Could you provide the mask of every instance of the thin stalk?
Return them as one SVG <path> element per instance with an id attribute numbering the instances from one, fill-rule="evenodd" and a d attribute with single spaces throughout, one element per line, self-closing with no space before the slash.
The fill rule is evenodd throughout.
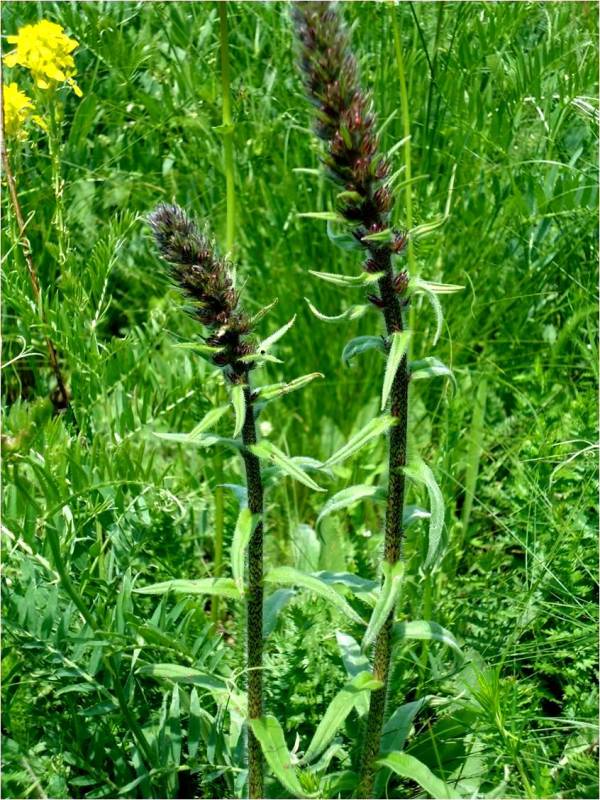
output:
<path id="1" fill-rule="evenodd" d="M 57 279 L 61 278 L 67 263 L 68 245 L 68 232 L 65 225 L 64 214 L 64 182 L 61 172 L 61 125 L 60 114 L 54 97 L 50 97 L 50 112 L 48 116 L 50 123 L 48 131 L 48 138 L 51 166 L 53 192 L 55 200 L 55 209 L 53 221 L 56 230 L 58 257 L 58 272 Z"/>
<path id="2" fill-rule="evenodd" d="M 47 324 L 43 309 L 39 279 L 33 262 L 31 246 L 26 233 L 26 225 L 19 200 L 15 178 L 11 166 L 5 138 L 3 84 L 2 67 L 0 59 L 0 154 L 3 170 L 9 191 L 9 195 L 17 223 L 19 234 L 19 242 L 26 263 L 35 301 L 40 318 L 45 328 Z M 63 409 L 69 406 L 69 396 L 60 367 L 56 348 L 51 338 L 46 335 L 45 340 L 48 352 L 50 366 L 57 384 L 57 391 L 51 400 L 56 409 Z"/>
<path id="3" fill-rule="evenodd" d="M 243 455 L 248 493 L 248 506 L 251 513 L 259 516 L 259 521 L 251 536 L 248 549 L 247 598 L 247 667 L 248 671 L 247 686 L 248 714 L 250 719 L 260 718 L 262 714 L 262 663 L 263 637 L 262 633 L 263 617 L 263 489 L 259 459 L 247 448 L 257 442 L 256 428 L 251 387 L 247 384 L 244 391 L 246 408 L 245 419 L 242 431 L 242 437 L 244 446 Z M 260 798 L 264 797 L 262 758 L 261 746 L 250 728 L 248 734 L 248 789 L 250 798 Z"/>
<path id="4" fill-rule="evenodd" d="M 227 13 L 226 2 L 218 3 L 220 20 L 221 81 L 222 89 L 222 120 L 224 131 L 224 165 L 226 181 L 226 250 L 230 255 L 233 251 L 235 235 L 235 198 L 233 144 L 231 127 L 232 123 Z M 224 515 L 224 462 L 220 453 L 215 460 L 215 508 L 214 573 L 216 577 L 221 576 L 223 563 Z M 219 597 L 215 596 L 211 608 L 211 618 L 214 624 L 219 623 L 220 613 Z M 220 399 L 221 392 L 219 388 L 218 394 Z"/>
<path id="5" fill-rule="evenodd" d="M 384 560 L 392 565 L 401 560 L 403 533 L 402 522 L 405 488 L 405 476 L 402 468 L 406 465 L 408 414 L 408 394 L 409 376 L 407 367 L 408 361 L 405 355 L 399 366 L 392 384 L 390 413 L 399 420 L 391 430 L 389 446 L 389 473 L 384 545 Z M 373 663 L 373 676 L 383 682 L 382 688 L 371 692 L 357 796 L 367 798 L 372 796 L 375 769 L 373 764 L 378 758 L 387 699 L 392 647 L 392 637 L 394 613 L 393 609 L 376 639 Z M 379 281 L 380 296 L 384 304 L 383 311 L 388 335 L 404 329 L 401 306 L 392 286 L 392 271 L 390 254 L 386 252 L 379 260 L 385 275 Z"/>
<path id="6" fill-rule="evenodd" d="M 233 124 L 231 106 L 230 68 L 229 55 L 227 11 L 227 2 L 219 2 L 220 34 L 221 73 L 223 107 L 222 112 L 224 151 L 224 164 L 226 183 L 226 250 L 231 255 L 234 245 L 235 223 L 235 192 L 233 146 Z"/>

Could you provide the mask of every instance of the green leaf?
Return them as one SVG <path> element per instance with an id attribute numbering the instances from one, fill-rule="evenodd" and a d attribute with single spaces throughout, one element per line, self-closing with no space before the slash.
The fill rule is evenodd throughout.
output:
<path id="1" fill-rule="evenodd" d="M 261 342 L 258 349 L 260 356 L 266 355 L 270 347 L 283 337 L 288 330 L 292 327 L 296 318 L 295 314 L 290 321 L 281 327 L 265 340 Z"/>
<path id="2" fill-rule="evenodd" d="M 316 521 L 317 525 L 326 517 L 330 514 L 353 505 L 366 498 L 383 499 L 387 496 L 385 490 L 380 487 L 369 485 L 355 485 L 342 490 L 329 498 L 323 507 Z"/>
<path id="3" fill-rule="evenodd" d="M 296 214 L 300 218 L 307 218 L 320 220 L 324 220 L 330 222 L 334 222 L 342 224 L 345 223 L 345 218 L 338 213 L 329 211 L 330 212 L 324 211 L 326 212 L 304 212 Z"/>
<path id="4" fill-rule="evenodd" d="M 361 237 L 361 242 L 365 242 L 386 243 L 391 243 L 394 239 L 395 234 L 391 228 L 387 228 L 387 229 L 374 233 L 366 235 Z"/>
<path id="5" fill-rule="evenodd" d="M 201 433 L 190 438 L 190 434 L 166 433 L 154 433 L 156 437 L 164 440 L 171 441 L 182 444 L 189 444 L 200 447 L 210 447 L 216 445 L 222 445 L 237 450 L 241 449 L 241 443 L 235 439 L 220 436 L 210 433 Z"/>
<path id="6" fill-rule="evenodd" d="M 407 351 L 412 334 L 412 331 L 395 331 L 391 336 L 391 342 L 386 365 L 382 391 L 381 410 L 385 408 L 392 386 L 395 377 L 401 361 Z"/>
<path id="7" fill-rule="evenodd" d="M 330 242 L 345 251 L 349 251 L 361 249 L 361 245 L 358 239 L 351 233 L 343 231 L 340 233 L 335 233 L 333 222 L 329 219 L 327 222 L 327 234 Z"/>
<path id="8" fill-rule="evenodd" d="M 222 690 L 227 688 L 225 682 L 218 678 L 205 672 L 195 669 L 176 664 L 168 663 L 160 663 L 156 664 L 150 664 L 142 666 L 135 671 L 139 674 L 149 676 L 154 678 L 167 679 L 179 683 L 190 684 L 211 690 L 217 689 Z"/>
<path id="9" fill-rule="evenodd" d="M 383 272 L 373 273 L 363 272 L 355 276 L 351 276 L 338 273 L 331 273 L 309 270 L 310 274 L 326 282 L 346 288 L 360 288 L 377 282 L 384 274 Z"/>
<path id="10" fill-rule="evenodd" d="M 336 630 L 336 638 L 341 654 L 344 665 L 349 676 L 353 678 L 362 673 L 370 670 L 370 663 L 368 658 L 361 650 L 359 645 L 353 637 Z"/>
<path id="11" fill-rule="evenodd" d="M 353 573 L 345 572 L 319 571 L 311 574 L 318 578 L 324 582 L 331 585 L 343 585 L 350 589 L 355 594 L 369 594 L 375 590 L 379 590 L 379 582 L 363 578 Z"/>
<path id="12" fill-rule="evenodd" d="M 457 386 L 455 377 L 451 369 L 438 359 L 434 357 L 429 357 L 416 361 L 409 362 L 409 371 L 411 376 L 411 380 L 420 380 L 440 376 L 446 376 L 450 378 L 455 388 Z"/>
<path id="13" fill-rule="evenodd" d="M 188 736 L 187 745 L 188 751 L 190 758 L 194 758 L 198 752 L 200 746 L 200 742 L 202 726 L 202 716 L 203 712 L 201 708 L 198 693 L 195 687 L 191 691 L 190 695 L 189 712 Z"/>
<path id="14" fill-rule="evenodd" d="M 333 698 L 315 732 L 308 748 L 300 763 L 308 763 L 320 755 L 330 742 L 355 706 L 358 700 L 374 689 L 382 688 L 383 683 L 375 679 L 371 673 L 367 671 L 360 673 Z"/>
<path id="15" fill-rule="evenodd" d="M 394 752 L 378 760 L 377 765 L 381 767 L 387 767 L 399 776 L 411 779 L 424 789 L 433 798 L 457 798 L 461 797 L 450 786 L 433 774 L 427 766 L 417 759 L 406 753 Z"/>
<path id="16" fill-rule="evenodd" d="M 224 405 L 210 410 L 200 422 L 188 434 L 176 433 L 154 433 L 156 437 L 166 440 L 175 441 L 183 443 L 198 443 L 202 440 L 202 435 L 211 428 L 214 427 L 219 420 L 228 410 L 228 406 Z"/>
<path id="17" fill-rule="evenodd" d="M 278 467 L 286 474 L 297 480 L 301 483 L 316 491 L 326 491 L 317 484 L 287 455 L 268 440 L 264 440 L 249 447 L 250 451 L 254 453 L 257 457 L 273 463 Z"/>
<path id="18" fill-rule="evenodd" d="M 402 525 L 405 530 L 418 521 L 424 519 L 429 519 L 431 516 L 430 512 L 417 506 L 412 505 L 404 506 L 403 513 L 403 518 Z"/>
<path id="19" fill-rule="evenodd" d="M 380 750 L 381 755 L 395 751 L 401 751 L 407 738 L 414 719 L 419 712 L 429 701 L 433 696 L 427 695 L 418 700 L 404 704 L 395 710 L 386 723 L 383 728 Z"/>
<path id="20" fill-rule="evenodd" d="M 234 580 L 240 594 L 244 594 L 244 575 L 245 553 L 252 534 L 259 519 L 259 515 L 254 515 L 250 512 L 249 508 L 245 507 L 240 511 L 233 536 L 231 548 L 231 567 Z"/>
<path id="21" fill-rule="evenodd" d="M 426 282 L 416 279 L 415 279 L 413 284 L 416 288 L 414 290 L 416 294 L 424 294 L 430 302 L 436 318 L 436 330 L 434 335 L 433 344 L 436 345 L 442 332 L 443 322 L 443 310 L 440 302 L 436 294 L 428 288 Z"/>
<path id="22" fill-rule="evenodd" d="M 394 640 L 400 641 L 404 639 L 438 641 L 452 649 L 460 662 L 464 661 L 464 654 L 459 644 L 450 632 L 437 623 L 424 620 L 414 620 L 394 624 L 393 632 Z"/>
<path id="23" fill-rule="evenodd" d="M 427 554 L 423 568 L 426 569 L 433 565 L 438 555 L 444 520 L 444 500 L 440 489 L 430 468 L 423 461 L 419 460 L 413 462 L 404 468 L 405 475 L 409 478 L 425 485 L 429 495 L 431 512 L 429 528 L 429 537 Z"/>
<path id="24" fill-rule="evenodd" d="M 383 337 L 379 336 L 366 336 L 355 337 L 347 343 L 344 348 L 342 354 L 342 361 L 347 367 L 351 359 L 360 354 L 369 350 L 375 349 L 386 355 L 385 343 Z"/>
<path id="25" fill-rule="evenodd" d="M 436 282 L 425 281 L 421 279 L 417 279 L 417 285 L 427 291 L 437 294 L 452 294 L 464 290 L 465 287 L 461 285 L 440 283 Z"/>
<path id="26" fill-rule="evenodd" d="M 296 593 L 294 589 L 282 589 L 276 590 L 265 598 L 263 605 L 263 637 L 268 637 L 275 627 L 277 622 L 277 617 L 282 609 Z"/>
<path id="27" fill-rule="evenodd" d="M 237 384 L 232 386 L 231 391 L 231 398 L 235 416 L 235 426 L 233 434 L 234 438 L 238 437 L 242 430 L 245 421 L 246 407 L 244 388 L 245 388 L 243 384 Z"/>
<path id="28" fill-rule="evenodd" d="M 173 349 L 192 350 L 204 355 L 214 355 L 223 351 L 224 347 L 217 347 L 198 342 L 177 342 L 172 344 Z"/>
<path id="29" fill-rule="evenodd" d="M 323 468 L 328 468 L 345 460 L 355 453 L 373 439 L 386 432 L 393 426 L 398 423 L 397 418 L 387 415 L 377 417 L 372 420 L 365 426 L 323 464 Z"/>
<path id="30" fill-rule="evenodd" d="M 250 322 L 252 327 L 253 327 L 269 313 L 272 309 L 278 302 L 278 297 L 269 304 L 261 309 L 254 315 L 252 317 Z"/>
<path id="31" fill-rule="evenodd" d="M 353 320 L 361 317 L 372 308 L 372 304 L 356 305 L 351 306 L 339 315 L 331 316 L 323 314 L 305 297 L 304 298 L 313 314 L 320 320 L 325 322 L 334 323 L 343 320 Z"/>
<path id="32" fill-rule="evenodd" d="M 389 616 L 393 612 L 400 592 L 404 570 L 404 562 L 396 562 L 393 566 L 384 561 L 382 567 L 384 580 L 361 645 L 364 651 L 375 639 Z"/>
<path id="33" fill-rule="evenodd" d="M 307 793 L 299 782 L 296 770 L 291 761 L 282 728 L 276 718 L 271 715 L 257 719 L 250 719 L 249 723 L 253 732 L 260 744 L 263 754 L 273 773 L 289 793 L 295 798 L 307 797 Z"/>
<path id="34" fill-rule="evenodd" d="M 234 580 L 229 578 L 207 578 L 198 580 L 175 579 L 146 586 L 134 589 L 134 592 L 141 594 L 156 595 L 160 595 L 165 594 L 171 591 L 178 593 L 193 595 L 218 595 L 223 597 L 239 599 L 240 594 Z"/>
<path id="35" fill-rule="evenodd" d="M 265 576 L 265 582 L 286 585 L 297 586 L 313 592 L 327 600 L 351 620 L 360 625 L 365 625 L 364 621 L 338 592 L 318 577 L 300 571 L 288 566 L 281 566 L 270 569 Z"/>
<path id="36" fill-rule="evenodd" d="M 295 379 L 288 383 L 282 382 L 261 387 L 258 391 L 260 401 L 269 402 L 281 396 L 285 395 L 302 388 L 309 383 L 318 378 L 324 378 L 323 374 L 318 372 L 314 372 Z"/>

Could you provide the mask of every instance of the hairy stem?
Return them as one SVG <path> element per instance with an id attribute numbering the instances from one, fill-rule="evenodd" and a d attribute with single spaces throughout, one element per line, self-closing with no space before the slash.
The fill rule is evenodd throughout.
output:
<path id="1" fill-rule="evenodd" d="M 408 389 L 409 379 L 406 355 L 400 363 L 392 385 L 390 413 L 400 421 L 391 430 L 389 446 L 389 476 L 384 545 L 384 560 L 392 565 L 401 559 L 403 531 L 402 526 L 405 486 L 404 466 L 406 462 L 408 411 Z M 391 658 L 394 614 L 393 609 L 375 641 L 373 664 L 373 676 L 382 681 L 383 687 L 371 693 L 362 757 L 361 770 L 357 797 L 368 798 L 372 796 L 375 769 L 374 764 L 378 757 L 385 714 Z M 393 288 L 391 261 L 389 253 L 376 256 L 384 273 L 378 284 L 383 305 L 383 312 L 388 335 L 404 329 L 401 306 Z"/>
<path id="2" fill-rule="evenodd" d="M 250 719 L 260 718 L 262 714 L 262 661 L 263 639 L 262 629 L 263 621 L 263 522 L 261 517 L 253 532 L 248 546 L 247 613 L 247 661 L 248 677 L 247 681 L 248 713 Z M 247 448 L 257 441 L 251 386 L 246 385 L 245 392 L 246 412 L 242 435 L 244 445 L 243 456 L 245 466 L 248 495 L 248 505 L 251 513 L 262 516 L 263 510 L 263 487 L 259 459 Z M 248 734 L 248 789 L 250 798 L 260 798 L 264 797 L 263 782 L 262 755 L 260 744 L 250 728 Z"/>

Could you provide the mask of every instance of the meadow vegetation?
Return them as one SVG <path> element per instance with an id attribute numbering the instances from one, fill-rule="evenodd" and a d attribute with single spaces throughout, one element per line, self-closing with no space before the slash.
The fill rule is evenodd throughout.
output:
<path id="1" fill-rule="evenodd" d="M 257 325 L 262 341 L 296 318 L 255 371 L 256 384 L 271 386 L 318 372 L 325 376 L 264 406 L 257 420 L 265 484 L 264 551 L 267 602 L 264 608 L 263 703 L 270 720 L 255 731 L 265 753 L 265 797 L 355 796 L 371 686 L 358 678 L 370 664 L 358 645 L 378 596 L 386 511 L 376 488 L 386 481 L 388 436 L 374 436 L 348 459 L 320 467 L 379 415 L 386 362 L 376 350 L 341 359 L 348 340 L 385 332 L 377 307 L 333 326 L 316 319 L 305 299 L 326 316 L 365 302 L 362 287 L 342 291 L 309 272 L 359 275 L 361 255 L 333 246 L 325 220 L 309 216 L 334 211 L 335 191 L 323 172 L 297 60 L 298 47 L 288 4 L 237 2 L 3 3 L 3 53 L 15 47 L 5 39 L 42 19 L 58 24 L 77 45 L 62 62 L 63 77 L 44 87 L 33 69 L 4 60 L 7 150 L 30 250 L 24 247 L 5 169 L 2 205 L 3 418 L 2 449 L 2 789 L 4 797 L 246 797 L 246 624 L 239 590 L 245 476 L 238 450 L 218 447 L 240 430 L 240 406 L 233 412 L 222 371 L 203 358 L 201 333 L 157 256 L 147 216 L 161 203 L 177 203 L 214 234 L 219 252 L 230 255 L 243 308 L 251 317 L 278 299 Z M 597 798 L 597 277 L 598 17 L 591 2 L 341 3 L 365 89 L 371 92 L 393 178 L 392 224 L 399 232 L 447 219 L 411 245 L 412 268 L 430 281 L 466 287 L 443 298 L 444 321 L 434 355 L 454 373 L 410 382 L 409 449 L 422 455 L 446 500 L 440 554 L 433 569 L 423 569 L 429 520 L 418 520 L 405 531 L 403 587 L 389 677 L 388 718 L 380 754 L 401 753 L 376 772 L 375 797 Z M 412 360 L 430 358 L 438 320 L 425 295 L 411 299 Z M 220 595 L 151 589 L 174 580 L 202 581 L 219 575 Z M 428 487 L 408 481 L 407 503 L 430 509 Z M 335 698 L 339 714 L 328 732 L 319 727 Z M 349 503 L 332 502 L 345 488 L 366 487 Z M 304 573 L 320 573 L 317 582 L 298 583 Z"/>

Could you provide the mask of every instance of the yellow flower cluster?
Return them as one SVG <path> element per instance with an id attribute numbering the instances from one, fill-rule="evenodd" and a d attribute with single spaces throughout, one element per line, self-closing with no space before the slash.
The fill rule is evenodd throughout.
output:
<path id="1" fill-rule="evenodd" d="M 25 129 L 25 125 L 30 119 L 37 123 L 40 127 L 46 130 L 46 126 L 42 119 L 37 115 L 33 114 L 34 108 L 32 100 L 27 94 L 20 90 L 15 82 L 3 86 L 3 95 L 4 129 L 7 137 L 12 137 L 22 140 L 27 139 L 27 134 Z"/>
<path id="2" fill-rule="evenodd" d="M 73 78 L 76 72 L 72 51 L 78 47 L 78 42 L 68 37 L 60 25 L 46 20 L 42 20 L 37 23 L 23 26 L 15 36 L 8 36 L 7 41 L 11 44 L 15 44 L 16 48 L 4 57 L 5 64 L 9 67 L 13 67 L 17 64 L 30 69 L 37 86 L 42 89 L 55 88 L 56 83 L 67 82 L 78 97 L 82 96 L 81 90 Z"/>

